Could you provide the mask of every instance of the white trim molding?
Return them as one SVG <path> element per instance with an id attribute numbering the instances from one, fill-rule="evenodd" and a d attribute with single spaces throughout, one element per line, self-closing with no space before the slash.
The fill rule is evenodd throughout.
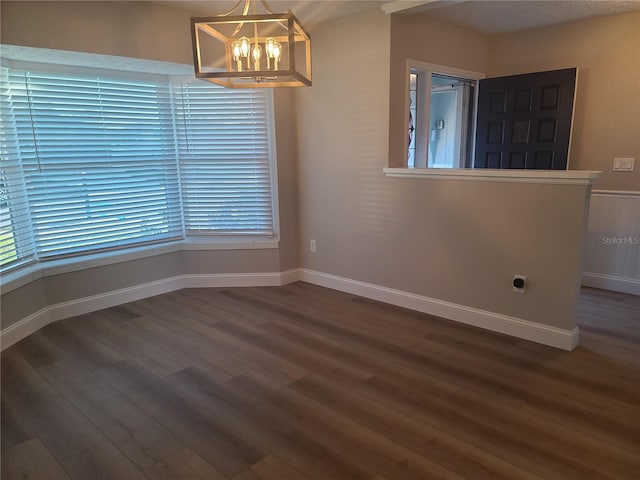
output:
<path id="1" fill-rule="evenodd" d="M 510 169 L 506 170 L 484 169 L 448 169 L 426 168 L 383 168 L 384 174 L 388 177 L 397 177 L 478 181 L 547 184 L 591 185 L 602 171 L 570 170 L 557 171 L 551 170 L 520 170 Z"/>
<path id="2" fill-rule="evenodd" d="M 279 286 L 294 282 L 299 280 L 299 271 L 295 269 L 282 272 L 213 274 L 189 274 L 176 276 L 131 287 L 73 300 L 49 306 L 24 318 L 0 331 L 0 349 L 4 350 L 31 334 L 53 322 L 138 300 L 186 288 L 272 286 Z"/>
<path id="3" fill-rule="evenodd" d="M 579 331 L 577 327 L 572 330 L 566 330 L 500 314 L 346 278 L 306 269 L 293 269 L 282 272 L 180 275 L 136 286 L 65 302 L 47 307 L 11 325 L 0 332 L 0 347 L 4 350 L 50 323 L 67 318 L 186 288 L 272 286 L 280 286 L 301 280 L 310 283 L 436 316 L 565 350 L 572 350 L 578 345 Z"/>
<path id="4" fill-rule="evenodd" d="M 578 345 L 579 335 L 578 327 L 568 330 L 553 327 L 526 320 L 410 293 L 355 280 L 301 268 L 299 279 L 306 282 L 360 296 L 466 324 L 524 339 L 561 349 L 571 351 Z"/>
<path id="5" fill-rule="evenodd" d="M 607 290 L 628 294 L 640 296 L 640 280 L 636 279 L 588 272 L 582 272 L 582 284 L 583 286 Z"/>
<path id="6" fill-rule="evenodd" d="M 1 330 L 0 333 L 0 350 L 3 351 L 11 346 L 42 328 L 51 323 L 51 317 L 49 308 L 44 308 Z"/>
<path id="7" fill-rule="evenodd" d="M 636 191 L 614 190 L 605 190 L 595 189 L 590 192 L 594 195 L 602 196 L 619 197 L 629 197 L 636 198 L 640 197 L 640 191 Z"/>

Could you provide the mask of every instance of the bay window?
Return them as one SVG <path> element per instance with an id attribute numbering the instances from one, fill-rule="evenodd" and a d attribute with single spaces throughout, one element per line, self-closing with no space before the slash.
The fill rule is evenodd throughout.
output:
<path id="1" fill-rule="evenodd" d="M 27 263 L 182 239 L 191 235 L 207 235 L 213 238 L 246 237 L 275 238 L 274 219 L 274 159 L 271 130 L 272 124 L 271 92 L 267 90 L 228 90 L 206 82 L 154 75 L 73 70 L 63 72 L 37 68 L 3 67 L 0 72 L 2 121 L 0 125 L 2 164 L 0 168 L 0 268 L 7 270 Z"/>

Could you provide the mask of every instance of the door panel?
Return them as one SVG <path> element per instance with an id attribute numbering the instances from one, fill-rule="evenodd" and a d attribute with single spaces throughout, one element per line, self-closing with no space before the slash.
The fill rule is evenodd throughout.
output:
<path id="1" fill-rule="evenodd" d="M 479 82 L 476 148 L 474 168 L 563 170 L 567 168 L 576 76 L 576 68 L 486 79 Z"/>

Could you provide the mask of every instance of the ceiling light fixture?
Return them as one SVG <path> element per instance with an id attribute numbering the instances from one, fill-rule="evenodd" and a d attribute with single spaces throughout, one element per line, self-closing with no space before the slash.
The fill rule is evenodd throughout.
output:
<path id="1" fill-rule="evenodd" d="M 311 86 L 311 51 L 310 36 L 290 10 L 284 13 L 273 13 L 264 0 L 260 0 L 260 4 L 267 13 L 256 14 L 257 0 L 240 0 L 231 10 L 224 14 L 212 17 L 197 17 L 191 18 L 195 76 L 229 88 L 286 87 Z"/>

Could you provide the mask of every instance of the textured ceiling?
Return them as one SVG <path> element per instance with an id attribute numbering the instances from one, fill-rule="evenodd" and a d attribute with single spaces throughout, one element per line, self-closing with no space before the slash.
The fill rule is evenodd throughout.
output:
<path id="1" fill-rule="evenodd" d="M 267 0 L 268 4 L 274 12 L 282 12 L 290 9 L 307 29 L 312 30 L 317 25 L 332 19 L 347 16 L 369 10 L 380 10 L 383 4 L 396 4 L 400 7 L 413 6 L 399 14 L 421 14 L 444 22 L 458 25 L 488 34 L 514 31 L 579 20 L 592 17 L 617 14 L 640 9 L 640 0 L 465 0 L 425 0 L 423 6 L 414 6 L 423 2 L 406 0 L 384 1 L 356 0 Z M 236 4 L 238 0 L 162 0 L 163 4 L 189 9 L 195 16 L 212 16 L 227 12 Z M 264 12 L 258 0 L 257 5 L 258 13 Z"/>
<path id="2" fill-rule="evenodd" d="M 500 1 L 472 0 L 434 8 L 433 4 L 429 5 L 429 10 L 421 13 L 431 18 L 472 29 L 480 32 L 489 34 L 509 32 L 574 21 L 593 17 L 611 15 L 640 9 L 640 0 L 536 0 Z M 421 10 L 417 8 L 411 11 L 418 14 Z"/>

